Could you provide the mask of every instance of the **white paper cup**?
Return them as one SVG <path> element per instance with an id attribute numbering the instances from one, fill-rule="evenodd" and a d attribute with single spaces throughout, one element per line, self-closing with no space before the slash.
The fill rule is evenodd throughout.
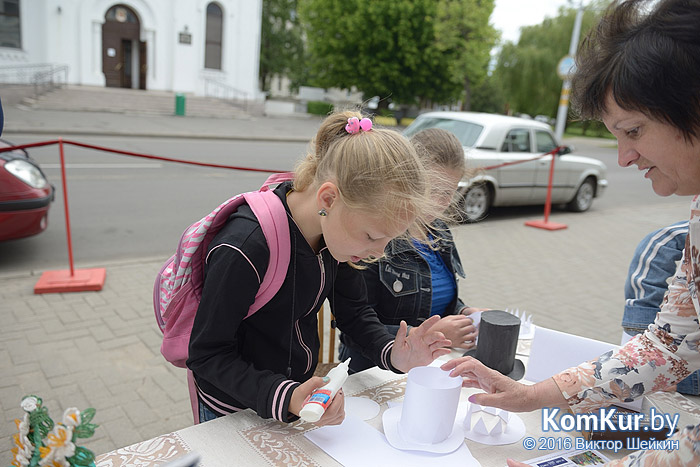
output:
<path id="1" fill-rule="evenodd" d="M 402 438 L 407 441 L 419 444 L 433 444 L 442 442 L 449 437 L 452 432 L 459 401 L 462 384 L 462 378 L 451 378 L 448 373 L 436 367 L 425 366 L 411 369 L 408 374 L 405 394 L 401 416 L 398 428 Z"/>

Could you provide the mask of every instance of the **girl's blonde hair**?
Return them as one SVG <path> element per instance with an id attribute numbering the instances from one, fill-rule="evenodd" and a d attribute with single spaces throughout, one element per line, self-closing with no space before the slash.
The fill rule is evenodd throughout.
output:
<path id="1" fill-rule="evenodd" d="M 328 180 L 336 184 L 342 200 L 350 209 L 365 210 L 389 220 L 416 216 L 416 220 L 409 229 L 413 235 L 415 227 L 419 227 L 426 212 L 432 212 L 428 189 L 428 175 L 412 144 L 403 136 L 396 131 L 374 127 L 371 131 L 349 134 L 344 127 L 351 117 L 363 118 L 362 113 L 355 111 L 344 111 L 330 114 L 322 123 L 307 155 L 295 168 L 294 190 L 302 191 L 310 187 L 318 187 Z"/>
<path id="2" fill-rule="evenodd" d="M 419 132 L 412 136 L 410 140 L 416 149 L 420 157 L 424 160 L 426 164 L 433 164 L 439 167 L 455 171 L 464 175 L 466 167 L 463 147 L 458 139 L 452 132 L 438 128 L 429 128 Z"/>
<path id="3" fill-rule="evenodd" d="M 438 128 L 430 128 L 421 131 L 412 136 L 410 140 L 425 165 L 430 169 L 431 177 L 431 187 L 437 188 L 443 185 L 441 181 L 445 178 L 444 169 L 453 171 L 463 178 L 472 178 L 476 172 L 467 169 L 464 149 L 460 141 L 452 132 Z M 452 194 L 452 201 L 447 210 L 434 217 L 446 223 L 459 223 L 463 218 L 458 207 L 460 196 L 458 192 Z M 430 223 L 430 228 L 434 229 L 434 223 Z"/>

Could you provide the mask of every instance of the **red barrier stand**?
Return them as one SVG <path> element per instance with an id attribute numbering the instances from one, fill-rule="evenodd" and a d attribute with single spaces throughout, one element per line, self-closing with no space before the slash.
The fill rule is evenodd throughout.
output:
<path id="1" fill-rule="evenodd" d="M 103 287 L 106 275 L 106 268 L 85 269 L 75 270 L 73 261 L 72 240 L 70 226 L 65 167 L 64 149 L 62 137 L 58 139 L 60 158 L 64 208 L 68 251 L 70 270 L 61 270 L 45 271 L 35 285 L 34 290 L 35 294 L 72 292 L 93 291 L 100 291 Z"/>
<path id="2" fill-rule="evenodd" d="M 159 156 L 143 154 L 98 146 L 58 138 L 54 140 L 0 148 L 0 152 L 58 144 L 60 156 L 67 242 L 70 270 L 63 270 L 45 271 L 35 285 L 34 294 L 91 291 L 102 291 L 106 275 L 106 268 L 79 269 L 75 270 L 73 260 L 72 242 L 70 225 L 65 167 L 64 144 L 114 153 L 129 156 L 208 167 L 271 173 L 289 171 L 241 167 L 201 162 L 181 160 Z M 551 196 L 554 168 L 554 160 L 559 148 L 552 151 L 527 160 L 513 161 L 481 169 L 488 170 L 535 160 L 551 154 L 552 158 L 550 168 L 548 190 L 543 221 L 529 221 L 524 225 L 551 230 L 556 230 L 568 228 L 565 224 L 552 223 L 548 221 L 551 205 Z"/>
<path id="3" fill-rule="evenodd" d="M 549 222 L 548 220 L 551 208 L 551 193 L 553 184 L 554 164 L 555 164 L 556 152 L 553 152 L 550 167 L 547 193 L 544 214 L 544 220 L 528 221 L 524 225 L 552 231 L 557 230 L 566 229 L 567 225 L 559 223 Z"/>
<path id="4" fill-rule="evenodd" d="M 0 152 L 59 144 L 65 220 L 67 237 L 67 242 L 70 270 L 63 270 L 45 271 L 35 285 L 34 294 L 91 291 L 102 291 L 106 275 L 105 268 L 80 269 L 75 271 L 73 260 L 72 241 L 70 225 L 65 167 L 64 144 L 129 156 L 208 167 L 247 171 L 271 173 L 287 172 L 289 170 L 279 170 L 252 168 L 183 160 L 119 150 L 58 138 L 54 140 L 0 148 Z"/>

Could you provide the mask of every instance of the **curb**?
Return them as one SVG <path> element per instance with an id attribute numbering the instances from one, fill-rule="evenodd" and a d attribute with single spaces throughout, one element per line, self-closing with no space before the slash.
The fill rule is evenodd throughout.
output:
<path id="1" fill-rule="evenodd" d="M 116 259 L 98 263 L 90 263 L 75 265 L 75 269 L 80 269 L 100 267 L 107 268 L 122 267 L 137 266 L 149 264 L 164 264 L 169 258 L 165 256 L 155 256 L 151 257 L 124 259 Z M 22 279 L 34 277 L 38 278 L 47 270 L 67 270 L 70 268 L 66 265 L 65 267 L 49 267 L 42 269 L 8 271 L 4 273 L 0 273 L 0 280 Z"/>
<path id="2" fill-rule="evenodd" d="M 18 135 L 30 135 L 34 134 L 39 135 L 63 136 L 67 135 L 80 136 L 111 136 L 126 137 L 159 138 L 194 139 L 225 140 L 240 141 L 262 141 L 302 143 L 308 143 L 312 137 L 266 135 L 262 136 L 248 135 L 230 135 L 191 133 L 157 132 L 146 132 L 142 133 L 122 131 L 82 130 L 48 129 L 20 129 L 9 126 L 3 130 L 3 135 L 9 134 Z"/>

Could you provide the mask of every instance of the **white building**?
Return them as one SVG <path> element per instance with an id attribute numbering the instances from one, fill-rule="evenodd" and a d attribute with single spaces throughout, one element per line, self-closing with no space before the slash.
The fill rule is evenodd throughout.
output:
<path id="1" fill-rule="evenodd" d="M 1 0 L 0 5 L 0 81 L 10 81 L 11 71 L 30 70 L 36 65 L 67 66 L 67 82 L 71 84 L 157 90 L 216 95 L 262 99 L 258 78 L 261 26 L 262 0 Z"/>

